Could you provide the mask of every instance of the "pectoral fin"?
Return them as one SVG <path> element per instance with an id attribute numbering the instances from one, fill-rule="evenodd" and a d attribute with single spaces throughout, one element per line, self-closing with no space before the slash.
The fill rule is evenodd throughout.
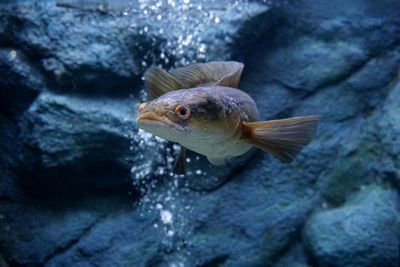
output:
<path id="1" fill-rule="evenodd" d="M 302 149 L 302 148 L 308 144 L 316 132 L 319 116 L 307 116 L 303 117 L 298 117 L 286 119 L 256 122 L 244 122 L 243 125 L 242 139 L 244 139 L 255 146 L 269 153 L 270 153 L 284 163 L 289 163 L 293 161 L 296 156 Z"/>
<path id="2" fill-rule="evenodd" d="M 182 174 L 183 176 L 186 172 L 186 149 L 183 147 L 181 147 L 179 153 L 176 158 L 175 161 L 173 168 L 173 173 L 178 174 Z"/>
<path id="3" fill-rule="evenodd" d="M 223 158 L 213 158 L 207 157 L 208 161 L 212 164 L 216 166 L 220 166 L 225 164 L 225 159 Z"/>

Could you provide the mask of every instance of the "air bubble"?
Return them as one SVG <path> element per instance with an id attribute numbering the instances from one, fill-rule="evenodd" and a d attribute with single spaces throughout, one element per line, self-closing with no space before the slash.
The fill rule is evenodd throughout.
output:
<path id="1" fill-rule="evenodd" d="M 173 216 L 171 212 L 167 210 L 161 210 L 160 213 L 161 219 L 164 224 L 171 224 L 173 219 Z"/>

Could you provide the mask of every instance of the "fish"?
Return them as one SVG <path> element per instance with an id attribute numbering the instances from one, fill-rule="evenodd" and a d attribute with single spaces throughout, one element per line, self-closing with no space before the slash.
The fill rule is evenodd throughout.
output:
<path id="1" fill-rule="evenodd" d="M 244 66 L 242 63 L 233 61 L 216 61 L 205 63 L 199 63 L 167 71 L 158 67 L 151 67 L 145 73 L 144 77 L 150 100 L 142 103 L 138 106 L 137 127 L 164 139 L 180 144 L 182 148 L 176 159 L 173 170 L 175 173 L 184 174 L 186 169 L 186 161 L 185 150 L 188 149 L 205 156 L 211 164 L 219 166 L 224 164 L 228 159 L 240 156 L 244 154 L 254 147 L 262 150 L 272 155 L 283 163 L 290 163 L 311 140 L 315 134 L 320 116 L 312 115 L 265 121 L 260 121 L 260 115 L 256 104 L 252 97 L 238 88 Z"/>

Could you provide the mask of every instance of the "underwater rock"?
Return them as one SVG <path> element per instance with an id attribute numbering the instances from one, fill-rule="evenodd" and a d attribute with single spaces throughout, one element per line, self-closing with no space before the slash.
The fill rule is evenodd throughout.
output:
<path id="1" fill-rule="evenodd" d="M 3 267 L 9 267 L 9 266 L 3 256 L 0 254 L 0 266 Z"/>
<path id="2" fill-rule="evenodd" d="M 275 267 L 310 267 L 313 266 L 309 264 L 306 255 L 305 249 L 303 245 L 299 244 L 295 244 L 286 254 L 281 256 L 279 260 L 272 266 Z"/>
<path id="3" fill-rule="evenodd" d="M 321 267 L 326 266 L 366 267 L 379 266 L 397 266 L 400 261 L 399 244 L 399 235 L 398 230 L 400 226 L 400 216 L 398 204 L 399 198 L 398 194 L 392 190 L 384 190 L 377 186 L 370 186 L 364 188 L 341 207 L 334 209 L 318 212 L 311 217 L 304 230 L 304 236 L 306 245 Z"/>
<path id="4" fill-rule="evenodd" d="M 397 159 L 399 154 L 399 142 L 400 130 L 397 123 L 399 116 L 399 103 L 398 103 L 400 88 L 400 84 L 396 76 L 382 86 L 381 94 L 385 94 L 386 99 L 379 104 L 373 111 L 369 111 L 363 119 L 359 119 L 357 124 L 352 124 L 357 135 L 352 137 L 345 147 L 345 153 L 341 158 L 334 166 L 326 178 L 325 188 L 323 193 L 325 198 L 331 203 L 336 205 L 341 203 L 351 192 L 358 188 L 363 184 L 374 182 L 389 183 L 395 186 L 399 186 L 399 173 L 400 165 Z"/>
<path id="5" fill-rule="evenodd" d="M 153 216 L 140 217 L 138 212 L 133 212 L 126 209 L 114 212 L 112 216 L 105 216 L 95 224 L 85 236 L 84 236 L 70 249 L 56 255 L 48 262 L 46 266 L 90 266 L 94 265 L 107 266 L 160 266 L 156 263 L 163 253 L 162 247 L 162 236 L 154 230 L 153 223 L 156 218 Z"/>
<path id="6" fill-rule="evenodd" d="M 273 263 L 278 255 L 295 239 L 308 214 L 317 200 L 313 187 L 313 179 L 308 179 L 304 177 L 291 178 L 278 177 L 269 172 L 270 158 L 265 156 L 257 163 L 249 164 L 247 174 L 237 176 L 218 189 L 199 198 L 194 201 L 193 210 L 190 214 L 190 225 L 194 226 L 188 237 L 188 246 L 194 259 L 193 266 L 207 266 L 213 262 L 218 262 L 227 266 L 263 266 Z M 287 170 L 294 168 L 287 165 Z"/>
<path id="7" fill-rule="evenodd" d="M 29 105 L 46 86 L 44 77 L 31 63 L 22 52 L 14 49 L 4 48 L 0 48 L 0 88 L 1 86 L 0 95 L 0 104 L 3 111 L 9 116 L 13 116 L 20 115 Z"/>
<path id="8" fill-rule="evenodd" d="M 362 185 L 378 181 L 390 188 L 396 186 L 400 190 L 399 141 L 399 86 L 396 80 L 400 62 L 400 2 L 396 0 L 373 1 L 369 0 L 287 1 L 273 8 L 255 1 L 190 1 L 189 5 L 170 6 L 158 7 L 146 0 L 134 5 L 121 5 L 113 1 L 40 1 L 9 1 L 0 3 L 0 69 L 8 74 L 0 77 L 0 83 L 5 90 L 1 92 L 0 129 L 0 233 L 0 252 L 11 266 L 153 266 L 246 266 L 288 266 L 290 261 L 313 266 L 315 261 L 307 261 L 299 235 L 312 210 L 324 203 L 341 208 L 315 213 L 305 229 L 306 246 L 320 265 L 341 266 L 350 263 L 356 266 L 371 264 L 389 266 L 395 258 L 397 217 L 392 191 L 373 187 L 363 190 L 358 199 L 339 206 Z M 286 165 L 261 152 L 251 153 L 222 167 L 211 167 L 205 159 L 191 155 L 189 166 L 192 176 L 174 178 L 168 175 L 173 146 L 135 129 L 133 106 L 141 99 L 141 74 L 153 63 L 167 68 L 192 62 L 226 59 L 242 60 L 246 63 L 240 88 L 255 98 L 263 120 L 318 113 L 322 115 L 317 135 L 292 164 Z M 365 240 L 360 244 L 340 227 L 344 225 L 359 234 Z M 371 250 L 381 254 L 356 254 L 371 243 Z M 323 237 L 318 228 L 331 234 Z M 53 195 L 47 195 L 46 190 L 53 187 Z M 117 196 L 125 198 L 118 201 L 111 199 Z"/>
<path id="9" fill-rule="evenodd" d="M 129 99 L 125 100 L 108 99 L 104 98 L 90 99 L 81 97 L 60 95 L 49 93 L 42 93 L 32 105 L 23 117 L 21 124 L 22 130 L 21 135 L 31 154 L 27 155 L 37 158 L 36 171 L 48 172 L 56 176 L 69 173 L 70 178 L 64 181 L 57 179 L 53 182 L 66 182 L 76 176 L 75 182 L 87 182 L 93 180 L 92 184 L 100 186 L 107 186 L 118 184 L 129 179 L 129 172 L 134 162 L 139 163 L 142 152 L 137 144 L 132 144 L 132 152 L 130 148 L 132 140 L 129 135 L 133 130 L 134 121 L 131 119 L 133 106 Z M 87 176 L 88 172 L 92 174 Z"/>
<path id="10" fill-rule="evenodd" d="M 151 1 L 138 4 L 126 4 L 109 1 L 104 2 L 52 1 L 27 1 L 23 3 L 2 5 L 0 11 L 4 15 L 0 32 L 5 43 L 10 43 L 33 56 L 51 81 L 50 86 L 52 90 L 65 90 L 71 92 L 77 91 L 89 93 L 105 93 L 109 95 L 124 95 L 134 91 L 141 81 L 140 76 L 147 67 L 153 64 L 162 64 L 166 66 L 181 65 L 197 60 L 221 60 L 229 58 L 233 40 L 243 27 L 254 18 L 268 10 L 268 5 L 251 2 L 239 3 L 235 0 L 222 3 L 203 1 L 191 3 L 160 2 L 161 5 Z"/>
<path id="11" fill-rule="evenodd" d="M 391 90 L 382 108 L 373 115 L 371 121 L 366 128 L 367 139 L 371 145 L 376 154 L 373 162 L 370 162 L 374 171 L 379 174 L 380 179 L 385 182 L 390 182 L 400 190 L 400 163 L 399 159 L 400 151 L 400 82 L 400 69 L 398 75 L 394 81 L 388 86 Z"/>
<path id="12" fill-rule="evenodd" d="M 0 200 L 8 200 L 17 199 L 21 197 L 19 190 L 16 184 L 16 180 L 17 175 L 16 170 L 18 169 L 20 161 L 19 162 L 20 155 L 22 152 L 22 142 L 18 139 L 19 131 L 18 127 L 16 123 L 10 119 L 0 114 L 0 152 Z"/>
<path id="13" fill-rule="evenodd" d="M 96 222 L 99 218 L 95 212 L 91 213 L 86 210 L 79 211 L 75 210 L 65 211 L 53 210 L 47 205 L 36 207 L 31 207 L 28 203 L 19 204 L 9 203 L 11 202 L 0 201 L 0 229 L 2 233 L 0 236 L 0 247 L 3 253 L 7 255 L 6 259 L 21 266 L 38 265 L 44 266 L 46 262 L 55 255 L 73 246 Z"/>
<path id="14" fill-rule="evenodd" d="M 241 87 L 254 98 L 264 119 L 269 119 L 316 114 L 322 115 L 316 136 L 293 164 L 297 164 L 301 174 L 307 177 L 315 177 L 320 194 L 331 203 L 336 205 L 344 201 L 347 195 L 358 189 L 360 185 L 377 180 L 376 173 L 380 173 L 379 178 L 397 180 L 399 168 L 392 149 L 398 147 L 396 138 L 397 132 L 393 126 L 380 129 L 376 126 L 386 120 L 382 108 L 387 105 L 386 99 L 394 89 L 393 84 L 400 67 L 400 52 L 398 47 L 400 27 L 398 14 L 400 7 L 398 2 L 390 0 L 377 3 L 369 1 L 359 1 L 348 4 L 339 0 L 330 2 L 331 8 L 314 1 L 293 2 L 277 9 L 281 14 L 269 30 L 263 33 L 258 43 L 247 57 L 246 66 Z M 270 171 L 278 177 L 297 176 L 298 172 L 288 173 L 281 164 L 272 161 Z M 382 141 L 386 139 L 388 153 L 382 151 Z M 378 131 L 389 137 L 384 139 L 379 137 Z M 371 16 L 364 16 L 359 13 L 361 9 Z M 395 113 L 396 108 L 386 108 Z M 394 155 L 387 158 L 384 154 Z M 383 174 L 383 167 L 388 170 Z M 306 164 L 299 163 L 304 159 Z"/>
<path id="15" fill-rule="evenodd" d="M 152 192 L 144 197 L 142 205 L 134 209 L 128 207 L 124 209 L 114 207 L 113 213 L 104 216 L 83 236 L 68 249 L 51 258 L 45 266 L 74 265 L 93 265 L 99 262 L 105 265 L 117 265 L 122 262 L 130 266 L 144 266 L 165 267 L 173 263 L 188 266 L 215 266 L 220 263 L 229 266 L 262 266 L 273 263 L 283 250 L 298 237 L 299 231 L 316 200 L 314 192 L 308 188 L 310 184 L 300 179 L 293 181 L 289 180 L 281 181 L 268 176 L 262 166 L 266 164 L 267 158 L 260 163 L 252 166 L 256 168 L 247 176 L 238 177 L 216 190 L 203 194 L 175 187 L 175 180 L 168 181 L 155 187 Z M 109 208 L 116 204 L 111 203 Z M 291 191 L 295 187 L 297 191 Z"/>

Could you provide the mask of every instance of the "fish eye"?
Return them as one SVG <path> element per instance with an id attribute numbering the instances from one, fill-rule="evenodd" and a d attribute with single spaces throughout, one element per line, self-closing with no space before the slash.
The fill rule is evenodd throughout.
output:
<path id="1" fill-rule="evenodd" d="M 183 105 L 178 105 L 177 107 L 176 105 L 175 112 L 177 117 L 183 120 L 185 120 L 189 118 L 190 116 L 190 110 L 187 106 Z"/>

